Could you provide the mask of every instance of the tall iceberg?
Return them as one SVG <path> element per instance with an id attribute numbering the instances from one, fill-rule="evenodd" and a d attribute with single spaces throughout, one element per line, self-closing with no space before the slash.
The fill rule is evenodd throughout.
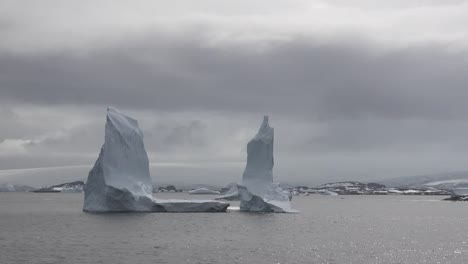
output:
<path id="1" fill-rule="evenodd" d="M 206 201 L 198 200 L 194 201 L 176 200 L 157 200 L 152 195 L 152 182 L 149 171 L 149 163 L 143 140 L 143 134 L 136 120 L 121 113 L 113 108 L 108 108 L 105 130 L 105 141 L 98 158 L 94 166 L 89 173 L 86 185 L 83 210 L 89 212 L 129 212 L 133 211 L 144 212 L 224 212 L 230 204 L 214 201 Z"/>
<path id="2" fill-rule="evenodd" d="M 247 162 L 242 179 L 242 184 L 249 187 L 252 192 L 256 189 L 262 190 L 268 184 L 273 182 L 273 173 L 274 159 L 273 155 L 274 133 L 274 129 L 269 126 L 269 121 L 268 116 L 264 116 L 263 122 L 259 130 L 255 136 L 247 145 Z"/>
<path id="3" fill-rule="evenodd" d="M 274 129 L 269 126 L 268 116 L 265 116 L 262 124 L 258 132 L 252 140 L 247 144 L 247 164 L 242 179 L 242 183 L 231 188 L 226 195 L 219 197 L 218 199 L 232 200 L 236 199 L 240 199 L 240 210 L 246 211 L 269 212 L 296 212 L 291 207 L 289 200 L 288 194 L 282 190 L 278 183 L 273 183 L 273 173 L 274 159 L 273 155 L 274 135 Z"/>

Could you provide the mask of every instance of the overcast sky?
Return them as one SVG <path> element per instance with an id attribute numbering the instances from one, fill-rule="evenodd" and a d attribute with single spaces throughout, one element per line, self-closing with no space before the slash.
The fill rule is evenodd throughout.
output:
<path id="1" fill-rule="evenodd" d="M 270 115 L 270 123 L 275 129 L 275 179 L 282 182 L 316 184 L 338 180 L 376 180 L 393 177 L 468 169 L 468 0 L 397 0 L 387 1 L 365 0 L 212 0 L 134 1 L 0 0 L 0 182 L 29 183 L 37 186 L 84 178 L 98 155 L 103 139 L 106 107 L 110 104 L 138 120 L 143 131 L 155 183 L 210 183 L 223 185 L 240 179 L 246 161 L 246 144 L 255 134 L 265 113 Z"/>

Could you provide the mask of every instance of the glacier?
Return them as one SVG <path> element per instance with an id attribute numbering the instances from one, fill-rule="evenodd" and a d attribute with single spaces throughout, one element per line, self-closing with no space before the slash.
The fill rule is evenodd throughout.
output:
<path id="1" fill-rule="evenodd" d="M 83 211 L 88 212 L 225 212 L 229 204 L 224 202 L 199 200 L 194 201 L 186 200 L 163 200 L 154 198 L 152 194 L 152 182 L 149 171 L 149 162 L 143 140 L 143 134 L 138 125 L 137 120 L 123 114 L 110 106 L 107 110 L 105 130 L 105 140 L 94 166 L 89 173 L 85 189 Z"/>
<path id="2" fill-rule="evenodd" d="M 274 137 L 274 129 L 269 126 L 269 116 L 265 116 L 258 132 L 254 137 L 247 145 L 247 160 L 246 167 L 243 174 L 241 183 L 234 186 L 224 195 L 217 198 L 227 200 L 240 200 L 240 211 L 263 212 L 276 212 L 281 213 L 298 212 L 291 207 L 288 195 L 279 185 L 273 181 L 273 173 L 274 159 L 273 155 Z"/>

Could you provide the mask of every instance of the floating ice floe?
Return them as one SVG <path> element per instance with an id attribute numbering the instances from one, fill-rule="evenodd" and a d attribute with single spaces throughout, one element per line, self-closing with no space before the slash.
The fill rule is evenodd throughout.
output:
<path id="1" fill-rule="evenodd" d="M 105 141 L 98 158 L 94 166 L 89 173 L 85 189 L 85 194 L 83 210 L 87 212 L 202 212 L 225 212 L 229 204 L 217 201 L 163 200 L 157 199 L 152 196 L 152 181 L 149 172 L 149 163 L 143 140 L 143 134 L 136 120 L 121 113 L 113 108 L 108 108 L 105 130 Z"/>

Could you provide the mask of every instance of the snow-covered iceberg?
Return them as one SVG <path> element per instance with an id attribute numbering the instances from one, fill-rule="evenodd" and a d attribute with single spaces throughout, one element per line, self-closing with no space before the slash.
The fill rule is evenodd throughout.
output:
<path id="1" fill-rule="evenodd" d="M 265 116 L 262 124 L 258 132 L 252 140 L 247 144 L 247 164 L 242 179 L 242 183 L 233 187 L 224 195 L 217 199 L 235 200 L 237 197 L 241 200 L 240 206 L 240 210 L 246 211 L 267 212 L 297 212 L 291 208 L 288 194 L 276 183 L 273 182 L 273 173 L 274 159 L 273 155 L 274 133 L 274 129 L 269 126 L 268 116 Z"/>
<path id="2" fill-rule="evenodd" d="M 83 210 L 89 212 L 129 212 L 133 211 L 144 212 L 224 212 L 230 204 L 214 201 L 205 201 L 163 200 L 155 199 L 152 195 L 152 181 L 149 172 L 149 163 L 143 140 L 143 134 L 136 120 L 121 113 L 113 108 L 108 108 L 105 130 L 105 141 L 98 158 L 94 166 L 89 173 L 86 185 Z"/>

